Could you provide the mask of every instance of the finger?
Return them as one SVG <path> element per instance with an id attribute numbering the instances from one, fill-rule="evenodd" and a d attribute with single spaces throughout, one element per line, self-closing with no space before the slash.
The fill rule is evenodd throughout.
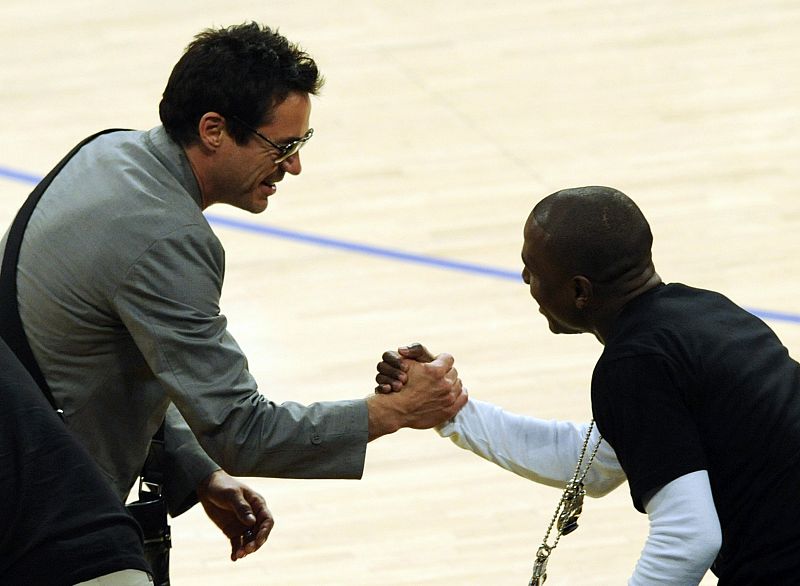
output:
<path id="1" fill-rule="evenodd" d="M 269 523 L 264 523 L 259 530 L 256 537 L 255 542 L 255 549 L 260 548 L 267 540 L 274 526 L 274 522 L 270 518 Z"/>
<path id="2" fill-rule="evenodd" d="M 403 357 L 397 352 L 391 351 L 387 351 L 382 354 L 382 361 L 395 368 L 403 369 Z"/>
<path id="3" fill-rule="evenodd" d="M 242 536 L 231 538 L 231 546 L 232 546 L 230 559 L 234 562 L 244 557 L 244 550 L 242 546 L 243 542 L 242 540 Z"/>
<path id="4" fill-rule="evenodd" d="M 235 512 L 239 520 L 244 526 L 253 526 L 257 521 L 256 517 L 249 503 L 242 498 L 235 503 Z"/>
<path id="5" fill-rule="evenodd" d="M 235 561 L 242 558 L 259 548 L 254 545 L 259 536 L 254 529 L 248 529 L 243 533 L 235 537 L 231 538 L 232 549 L 231 560 Z"/>
<path id="6" fill-rule="evenodd" d="M 450 419 L 454 416 L 465 406 L 468 401 L 468 393 L 466 389 L 461 388 L 460 380 L 458 384 L 459 388 L 459 393 L 456 398 L 450 410 Z"/>
<path id="7" fill-rule="evenodd" d="M 231 558 L 233 562 L 244 557 L 250 552 L 254 551 L 258 548 L 253 548 L 249 545 L 258 539 L 257 527 L 254 526 L 247 529 L 242 533 L 230 538 L 232 549 Z"/>
<path id="8" fill-rule="evenodd" d="M 264 542 L 274 526 L 274 517 L 267 506 L 265 501 L 261 495 L 254 493 L 258 500 L 253 504 L 257 517 L 257 525 L 251 529 L 253 536 L 251 540 Z"/>
<path id="9" fill-rule="evenodd" d="M 253 497 L 251 501 L 253 505 L 254 511 L 257 517 L 257 526 L 253 528 L 253 532 L 255 533 L 259 531 L 264 527 L 269 526 L 270 529 L 274 523 L 273 517 L 266 504 L 266 502 L 260 494 L 253 492 Z"/>
<path id="10" fill-rule="evenodd" d="M 231 556 L 231 560 L 235 562 L 236 560 L 244 558 L 247 554 L 247 545 L 249 542 L 245 541 L 244 537 L 240 537 L 230 540 L 233 546 L 233 550 Z"/>
<path id="11" fill-rule="evenodd" d="M 258 533 L 255 531 L 247 531 L 244 536 L 243 544 L 244 556 L 249 555 L 257 550 L 260 546 L 257 541 L 258 537 Z"/>
<path id="12" fill-rule="evenodd" d="M 268 520 L 272 523 L 272 516 L 267 506 L 266 501 L 262 495 L 249 487 L 244 486 L 242 492 L 243 496 L 251 509 L 251 511 L 253 518 L 251 525 L 259 525 Z M 254 526 L 253 530 L 254 534 L 258 529 Z"/>
<path id="13" fill-rule="evenodd" d="M 438 373 L 440 377 L 442 377 L 453 368 L 454 363 L 454 359 L 452 355 L 446 353 L 442 353 L 437 356 L 429 365 L 430 368 Z"/>
<path id="14" fill-rule="evenodd" d="M 245 533 L 242 551 L 242 557 L 255 552 L 266 542 L 274 526 L 274 520 L 270 512 L 265 506 L 263 511 L 259 515 L 259 523 L 258 527 Z"/>
<path id="15" fill-rule="evenodd" d="M 456 402 L 454 406 L 456 407 L 456 412 L 461 410 L 467 403 L 469 399 L 468 397 L 468 393 L 462 392 Z"/>
<path id="16" fill-rule="evenodd" d="M 458 372 L 456 368 L 451 368 L 446 374 L 444 378 L 445 378 L 446 381 L 453 383 L 458 379 Z"/>
<path id="17" fill-rule="evenodd" d="M 378 374 L 391 379 L 400 381 L 404 383 L 407 381 L 407 371 L 409 364 L 407 361 L 403 360 L 398 367 L 387 362 L 378 363 L 376 368 L 378 372 Z"/>
<path id="18" fill-rule="evenodd" d="M 388 392 L 401 390 L 406 381 L 402 381 L 386 375 L 379 374 L 375 376 L 375 380 L 380 387 L 386 387 Z"/>
<path id="19" fill-rule="evenodd" d="M 238 521 L 246 527 L 250 527 L 256 524 L 257 520 L 256 515 L 253 510 L 251 503 L 258 504 L 259 499 L 263 501 L 261 497 L 243 484 L 239 484 L 234 488 L 230 488 L 224 492 L 224 498 L 221 498 L 219 504 L 223 508 L 232 511 L 236 516 Z"/>
<path id="20" fill-rule="evenodd" d="M 402 356 L 416 360 L 420 362 L 430 362 L 434 360 L 434 356 L 420 343 L 413 343 L 407 346 L 400 347 L 398 351 Z"/>
<path id="21" fill-rule="evenodd" d="M 375 393 L 380 394 L 391 394 L 399 391 L 402 389 L 402 385 L 397 381 L 393 381 L 392 383 L 386 384 L 387 383 L 377 385 L 375 388 Z"/>

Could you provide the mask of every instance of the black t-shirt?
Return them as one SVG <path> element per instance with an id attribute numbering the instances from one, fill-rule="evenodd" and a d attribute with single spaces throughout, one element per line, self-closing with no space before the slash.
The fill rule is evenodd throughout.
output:
<path id="1" fill-rule="evenodd" d="M 712 569 L 722 584 L 800 584 L 800 367 L 766 324 L 719 294 L 676 284 L 658 286 L 630 302 L 616 321 L 595 369 L 592 382 L 593 413 L 599 430 L 614 449 L 629 481 L 634 507 L 643 512 L 642 497 L 686 473 L 707 469 L 722 532 L 722 549 Z"/>
<path id="2" fill-rule="evenodd" d="M 0 585 L 49 586 L 70 585 L 123 569 L 149 570 L 143 556 L 140 529 L 87 453 L 55 414 L 42 393 L 2 339 L 0 339 Z"/>

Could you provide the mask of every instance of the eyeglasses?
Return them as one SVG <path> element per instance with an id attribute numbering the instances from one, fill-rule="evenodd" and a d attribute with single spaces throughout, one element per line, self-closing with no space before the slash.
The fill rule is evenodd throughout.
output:
<path id="1" fill-rule="evenodd" d="M 311 128 L 300 138 L 292 141 L 283 145 L 279 145 L 271 140 L 255 128 L 249 125 L 236 116 L 230 116 L 240 124 L 263 140 L 273 148 L 277 150 L 279 154 L 273 161 L 276 165 L 281 163 L 298 152 L 313 135 L 314 130 Z"/>

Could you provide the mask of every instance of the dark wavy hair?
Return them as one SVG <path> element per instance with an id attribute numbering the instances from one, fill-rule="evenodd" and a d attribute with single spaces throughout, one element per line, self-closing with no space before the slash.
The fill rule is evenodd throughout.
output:
<path id="1" fill-rule="evenodd" d="M 198 125 L 201 117 L 208 112 L 217 112 L 225 116 L 228 128 L 237 142 L 245 142 L 248 131 L 230 117 L 237 117 L 253 127 L 270 122 L 275 108 L 293 91 L 317 95 L 324 81 L 313 59 L 296 45 L 290 42 L 276 31 L 252 22 L 218 29 L 207 29 L 196 36 L 172 70 L 159 107 L 161 121 L 170 137 L 181 145 L 188 145 L 198 139 Z"/>

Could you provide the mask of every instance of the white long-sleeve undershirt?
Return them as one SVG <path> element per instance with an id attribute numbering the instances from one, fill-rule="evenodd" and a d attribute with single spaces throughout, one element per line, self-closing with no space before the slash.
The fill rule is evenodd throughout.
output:
<path id="1" fill-rule="evenodd" d="M 699 583 L 714 561 L 720 549 L 722 537 L 720 525 L 713 499 L 707 470 L 700 470 L 677 478 L 657 490 L 644 504 L 649 520 L 650 531 L 640 558 L 628 586 L 683 585 L 695 585 Z"/>
<path id="2" fill-rule="evenodd" d="M 511 413 L 489 403 L 471 398 L 455 418 L 437 429 L 440 435 L 451 439 L 455 444 L 523 477 L 545 485 L 561 488 L 572 478 L 589 424 L 540 419 Z M 629 586 L 649 586 L 658 584 L 683 585 L 697 584 L 713 562 L 721 544 L 721 532 L 706 471 L 697 471 L 681 477 L 656 490 L 645 503 L 650 531 L 640 558 L 629 582 Z M 626 477 L 613 450 L 607 442 L 602 442 L 584 482 L 587 495 L 597 497 L 605 495 L 626 481 Z M 595 427 L 590 437 L 587 453 L 594 448 L 600 435 Z"/>
<path id="3" fill-rule="evenodd" d="M 455 418 L 436 430 L 443 437 L 449 437 L 455 444 L 523 477 L 552 487 L 563 488 L 572 477 L 588 428 L 589 423 L 579 424 L 564 421 L 546 420 L 511 413 L 489 403 L 470 398 L 468 402 Z M 625 482 L 626 478 L 613 450 L 606 442 L 602 442 L 584 483 L 587 494 L 596 497 L 604 495 Z M 600 436 L 595 426 L 592 432 L 587 449 L 587 457 L 596 444 Z"/>

